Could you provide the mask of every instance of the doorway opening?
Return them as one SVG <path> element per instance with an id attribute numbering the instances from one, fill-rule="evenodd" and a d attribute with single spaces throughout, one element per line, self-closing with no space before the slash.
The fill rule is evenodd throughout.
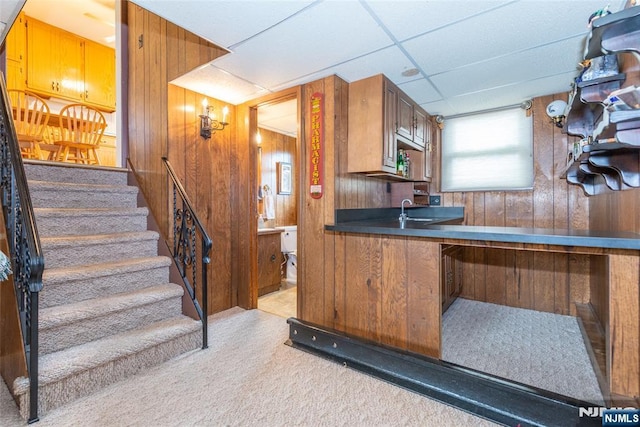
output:
<path id="1" fill-rule="evenodd" d="M 299 178 L 299 110 L 297 97 L 290 97 L 259 105 L 257 109 L 257 130 L 255 134 L 257 154 L 257 176 L 258 200 L 257 204 L 258 222 L 257 232 L 258 258 L 258 309 L 283 317 L 297 317 L 297 274 L 298 256 L 297 247 L 298 237 L 297 228 L 298 222 Z"/>

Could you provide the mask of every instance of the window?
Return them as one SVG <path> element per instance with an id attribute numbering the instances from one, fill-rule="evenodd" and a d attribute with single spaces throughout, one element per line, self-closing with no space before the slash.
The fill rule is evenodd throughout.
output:
<path id="1" fill-rule="evenodd" d="M 512 109 L 482 113 L 447 119 L 445 121 L 442 137 L 441 164 L 441 191 L 490 191 L 531 189 L 533 185 L 533 144 L 532 117 L 528 117 L 525 111 L 518 107 Z"/>

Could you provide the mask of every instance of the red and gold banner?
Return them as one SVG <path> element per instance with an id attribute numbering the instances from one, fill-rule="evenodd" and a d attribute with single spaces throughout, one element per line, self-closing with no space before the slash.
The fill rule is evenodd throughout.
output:
<path id="1" fill-rule="evenodd" d="M 324 106 L 323 103 L 323 94 L 316 92 L 311 96 L 310 107 L 311 114 L 310 151 L 310 196 L 315 199 L 320 199 L 323 194 L 323 182 L 324 178 L 323 163 L 323 152 L 324 146 L 323 130 L 324 132 L 323 123 Z"/>

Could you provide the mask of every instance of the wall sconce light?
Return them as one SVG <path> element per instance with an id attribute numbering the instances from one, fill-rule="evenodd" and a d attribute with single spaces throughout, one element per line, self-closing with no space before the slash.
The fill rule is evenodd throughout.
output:
<path id="1" fill-rule="evenodd" d="M 262 139 L 261 135 L 259 131 L 257 131 L 256 134 L 255 141 L 256 139 L 256 144 L 259 145 L 261 144 L 262 140 Z"/>
<path id="2" fill-rule="evenodd" d="M 198 116 L 201 118 L 200 125 L 200 135 L 206 139 L 210 139 L 212 134 L 219 130 L 223 130 L 229 123 L 226 121 L 229 110 L 226 105 L 223 109 L 223 113 L 222 120 L 217 120 L 213 112 L 213 107 L 208 105 L 207 99 L 204 99 L 202 103 L 203 109 L 202 114 Z"/>
<path id="3" fill-rule="evenodd" d="M 552 122 L 558 127 L 561 128 L 564 126 L 565 113 L 567 106 L 567 102 L 560 100 L 555 100 L 550 103 L 546 108 L 546 114 L 550 117 Z"/>

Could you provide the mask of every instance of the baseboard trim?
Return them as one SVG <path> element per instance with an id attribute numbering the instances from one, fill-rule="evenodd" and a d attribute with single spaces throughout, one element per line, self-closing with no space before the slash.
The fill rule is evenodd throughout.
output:
<path id="1" fill-rule="evenodd" d="M 449 363 L 408 352 L 404 352 L 370 343 L 293 318 L 289 318 L 290 331 L 288 345 L 334 361 L 441 402 L 497 423 L 513 426 L 601 426 L 601 417 L 579 417 L 579 407 L 588 408 L 596 405 L 521 384 L 516 383 Z"/>

